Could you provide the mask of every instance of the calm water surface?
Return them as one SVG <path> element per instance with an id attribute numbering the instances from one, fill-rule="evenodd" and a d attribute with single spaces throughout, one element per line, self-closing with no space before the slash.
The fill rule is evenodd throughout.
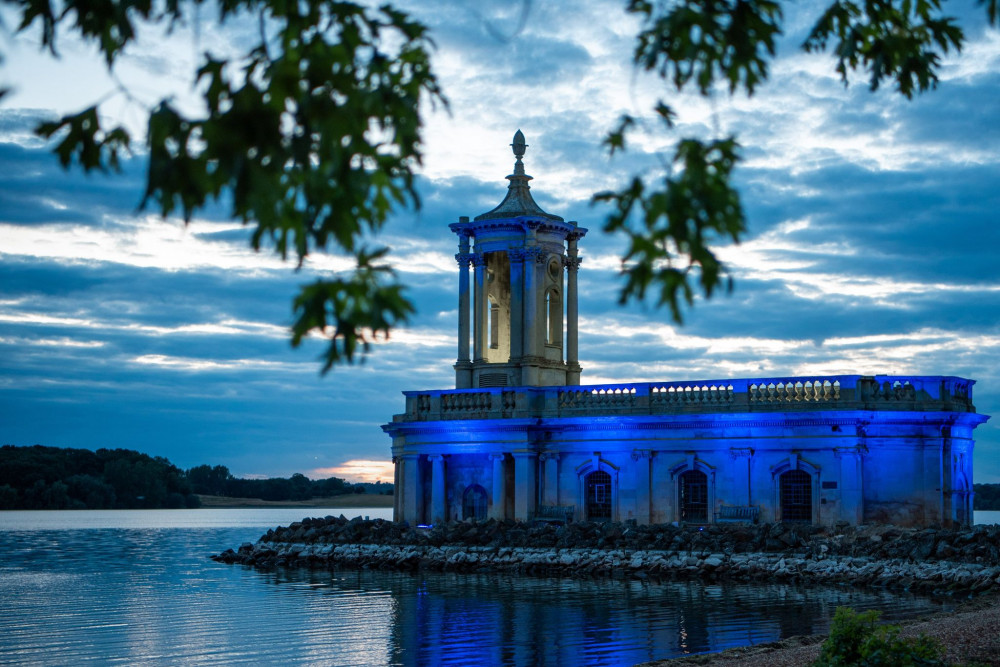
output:
<path id="1" fill-rule="evenodd" d="M 418 574 L 359 571 L 320 572 L 286 571 L 265 572 L 213 563 L 207 556 L 257 538 L 268 528 L 298 520 L 310 509 L 206 509 L 145 511 L 0 512 L 0 664 L 62 665 L 88 662 L 120 664 L 195 664 L 270 663 L 312 665 L 623 665 L 825 631 L 836 605 L 882 609 L 888 619 L 901 619 L 942 608 L 930 599 L 845 588 L 805 588 L 789 585 L 751 585 L 556 579 L 496 575 Z M 390 508 L 344 510 L 345 514 L 387 518 Z M 1000 512 L 976 514 L 977 523 L 1000 522 Z M 339 514 L 341 510 L 311 510 L 312 514 Z"/>

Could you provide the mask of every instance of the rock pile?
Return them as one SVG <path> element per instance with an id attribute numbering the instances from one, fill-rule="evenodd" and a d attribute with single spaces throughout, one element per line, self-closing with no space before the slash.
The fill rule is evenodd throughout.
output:
<path id="1" fill-rule="evenodd" d="M 770 580 L 867 585 L 928 592 L 965 594 L 1000 587 L 1000 526 L 981 526 L 960 530 L 908 529 L 891 526 L 838 527 L 833 529 L 789 524 L 685 526 L 664 525 L 644 526 L 582 522 L 563 525 L 506 521 L 456 522 L 425 529 L 379 520 L 346 519 L 342 516 L 307 520 L 269 531 L 256 542 L 212 557 L 219 561 L 265 567 L 283 566 L 324 568 L 340 566 L 387 569 L 426 569 L 468 572 L 502 571 L 544 575 Z"/>

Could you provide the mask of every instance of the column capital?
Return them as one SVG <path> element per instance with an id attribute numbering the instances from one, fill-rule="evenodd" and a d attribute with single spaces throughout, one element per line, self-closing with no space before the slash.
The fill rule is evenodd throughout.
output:
<path id="1" fill-rule="evenodd" d="M 574 272 L 578 270 L 582 262 L 582 258 L 578 257 L 567 256 L 563 257 L 563 262 L 568 271 Z"/>
<path id="2" fill-rule="evenodd" d="M 507 255 L 510 262 L 523 262 L 528 254 L 527 250 L 523 248 L 512 248 L 507 250 Z"/>
<path id="3" fill-rule="evenodd" d="M 432 455 L 427 455 L 427 460 L 433 462 L 445 461 L 445 455 L 441 454 L 434 454 Z"/>
<path id="4" fill-rule="evenodd" d="M 543 248 L 535 246 L 523 250 L 525 259 L 529 261 L 533 260 L 537 263 L 544 263 L 548 258 L 549 254 L 550 253 Z"/>
<path id="5" fill-rule="evenodd" d="M 468 267 L 474 263 L 475 253 L 460 253 L 455 253 L 455 258 L 457 263 L 459 267 Z"/>
<path id="6" fill-rule="evenodd" d="M 539 454 L 539 459 L 542 461 L 553 461 L 558 462 L 560 458 L 560 453 L 548 452 L 550 453 L 543 453 Z"/>
<path id="7" fill-rule="evenodd" d="M 505 453 L 490 453 L 489 457 L 491 461 L 500 461 L 504 460 L 505 456 Z"/>
<path id="8" fill-rule="evenodd" d="M 477 252 L 469 253 L 471 264 L 476 267 L 481 267 L 485 266 L 486 262 L 485 256 L 481 253 Z"/>
<path id="9" fill-rule="evenodd" d="M 532 451 L 520 451 L 518 452 L 512 452 L 511 454 L 515 459 L 522 458 L 537 458 L 539 453 Z"/>

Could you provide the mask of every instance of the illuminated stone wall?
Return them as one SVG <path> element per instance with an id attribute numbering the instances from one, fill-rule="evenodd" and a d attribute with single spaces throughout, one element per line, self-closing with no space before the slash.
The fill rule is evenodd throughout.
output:
<path id="1" fill-rule="evenodd" d="M 680 480 L 687 471 L 703 472 L 707 523 L 734 516 L 732 508 L 754 508 L 760 521 L 787 520 L 790 506 L 807 513 L 796 518 L 818 524 L 881 522 L 903 525 L 968 524 L 971 520 L 973 429 L 988 418 L 975 412 L 971 399 L 971 381 L 952 377 L 888 377 L 838 376 L 826 378 L 740 380 L 708 383 L 654 383 L 572 387 L 523 387 L 502 389 L 407 392 L 407 411 L 383 427 L 393 438 L 393 455 L 399 470 L 401 504 L 396 518 L 422 524 L 463 518 L 463 497 L 472 484 L 484 488 L 489 500 L 487 516 L 527 520 L 562 506 L 575 521 L 592 518 L 593 498 L 588 497 L 588 477 L 599 470 L 609 475 L 610 520 L 660 523 L 685 520 Z M 801 471 L 797 478 L 807 484 L 782 493 L 782 480 L 788 471 Z"/>

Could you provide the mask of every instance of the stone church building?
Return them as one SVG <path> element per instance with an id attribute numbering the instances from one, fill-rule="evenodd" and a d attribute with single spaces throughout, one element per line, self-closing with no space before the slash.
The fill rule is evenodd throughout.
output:
<path id="1" fill-rule="evenodd" d="M 522 159 L 526 146 L 519 130 L 512 145 L 516 159 L 505 199 L 490 212 L 449 225 L 458 238 L 458 347 L 455 389 L 405 391 L 406 410 L 381 428 L 391 436 L 395 471 L 395 519 L 421 525 L 467 518 L 635 521 L 639 523 L 743 521 L 794 521 L 820 524 L 884 522 L 910 526 L 971 524 L 973 429 L 989 418 L 974 411 L 971 380 L 948 376 L 822 376 L 582 385 L 578 351 L 578 245 L 588 230 L 542 210 L 532 198 Z"/>

